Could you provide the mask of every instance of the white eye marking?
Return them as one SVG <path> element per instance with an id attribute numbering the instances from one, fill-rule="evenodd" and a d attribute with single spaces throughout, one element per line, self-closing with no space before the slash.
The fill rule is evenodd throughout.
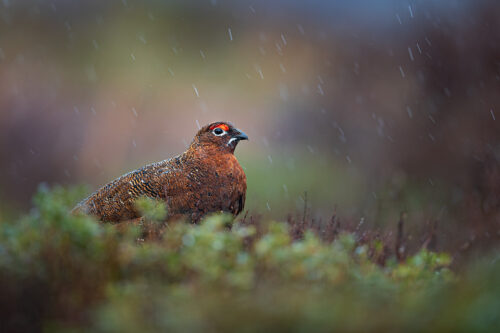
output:
<path id="1" fill-rule="evenodd" d="M 238 140 L 237 138 L 231 138 L 228 142 L 227 144 L 228 146 L 232 144 L 231 143 Z"/>
<path id="2" fill-rule="evenodd" d="M 216 128 L 211 132 L 215 135 L 218 136 L 223 136 L 227 134 L 228 133 L 224 130 L 218 127 Z"/>

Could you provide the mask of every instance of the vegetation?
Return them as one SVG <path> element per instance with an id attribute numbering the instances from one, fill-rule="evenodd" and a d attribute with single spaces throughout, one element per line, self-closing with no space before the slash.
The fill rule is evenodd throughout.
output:
<path id="1" fill-rule="evenodd" d="M 86 216 L 71 216 L 68 212 L 76 197 L 81 197 L 81 190 L 41 187 L 34 199 L 35 207 L 29 214 L 15 221 L 3 221 L 0 231 L 0 331 L 90 331 L 106 332 L 205 331 L 326 331 L 492 331 L 500 326 L 500 253 L 493 253 L 457 272 L 450 270 L 451 256 L 422 249 L 400 260 L 386 249 L 393 247 L 380 237 L 363 238 L 335 227 L 324 229 L 313 228 L 304 222 L 259 222 L 247 217 L 234 221 L 226 215 L 209 216 L 197 226 L 180 222 L 164 223 L 165 207 L 159 203 L 144 199 L 136 204 L 144 216 L 139 224 L 118 229 L 112 225 L 99 223 Z"/>

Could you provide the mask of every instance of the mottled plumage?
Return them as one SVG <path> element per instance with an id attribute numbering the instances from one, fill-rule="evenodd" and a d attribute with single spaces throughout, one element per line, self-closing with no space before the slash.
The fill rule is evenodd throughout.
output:
<path id="1" fill-rule="evenodd" d="M 236 216 L 243 210 L 245 201 L 246 187 L 246 176 L 233 153 L 238 141 L 248 139 L 245 134 L 226 122 L 216 122 L 208 125 L 200 129 L 187 151 L 180 155 L 170 159 L 148 165 L 124 175 L 101 188 L 75 207 L 73 211 L 95 216 L 102 221 L 116 222 L 133 219 L 139 216 L 134 206 L 135 200 L 142 195 L 166 201 L 169 217 L 184 216 L 196 224 L 203 215 L 212 212 L 229 212 Z"/>

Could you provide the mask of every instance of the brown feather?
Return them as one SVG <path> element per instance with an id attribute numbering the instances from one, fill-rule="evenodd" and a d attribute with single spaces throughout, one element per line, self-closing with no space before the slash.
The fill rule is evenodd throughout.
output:
<path id="1" fill-rule="evenodd" d="M 243 210 L 245 202 L 246 186 L 246 177 L 244 172 L 233 153 L 236 144 L 227 144 L 234 133 L 241 133 L 229 123 L 223 122 L 231 127 L 227 135 L 219 137 L 213 134 L 209 127 L 219 123 L 208 124 L 198 132 L 187 151 L 180 155 L 170 159 L 148 165 L 124 175 L 99 189 L 75 207 L 73 211 L 96 216 L 100 221 L 118 222 L 140 217 L 133 204 L 139 196 L 146 196 L 166 201 L 169 217 L 176 216 L 184 216 L 196 224 L 206 213 L 217 212 L 229 212 L 235 216 Z"/>

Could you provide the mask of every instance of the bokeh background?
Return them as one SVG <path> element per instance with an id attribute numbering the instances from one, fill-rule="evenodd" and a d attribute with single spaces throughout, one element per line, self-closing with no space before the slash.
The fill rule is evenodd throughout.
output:
<path id="1" fill-rule="evenodd" d="M 90 191 L 129 170 L 182 153 L 201 124 L 226 119 L 249 134 L 250 142 L 242 142 L 235 152 L 248 176 L 247 206 L 249 213 L 282 220 L 288 214 L 302 214 L 307 193 L 308 214 L 317 220 L 329 218 L 332 214 L 378 228 L 393 228 L 402 211 L 406 212 L 410 230 L 421 230 L 432 224 L 441 231 L 441 244 L 454 243 L 461 247 L 497 244 L 500 236 L 500 3 L 494 0 L 454 1 L 297 1 L 287 0 L 265 1 L 133 1 L 23 1 L 3 0 L 0 4 L 0 190 L 3 214 L 31 207 L 30 199 L 39 183 L 88 184 Z"/>

